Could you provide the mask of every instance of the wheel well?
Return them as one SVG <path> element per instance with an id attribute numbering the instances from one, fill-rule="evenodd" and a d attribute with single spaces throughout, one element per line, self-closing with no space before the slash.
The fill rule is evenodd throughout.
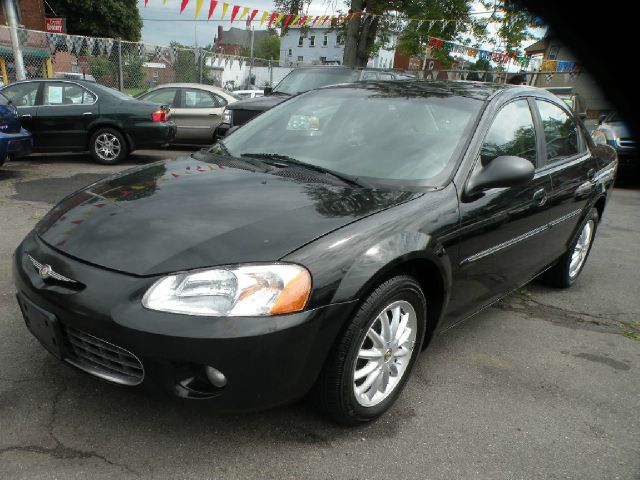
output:
<path id="1" fill-rule="evenodd" d="M 419 283 L 425 295 L 427 303 L 427 309 L 428 321 L 424 339 L 423 348 L 427 346 L 442 314 L 445 298 L 445 288 L 443 279 L 440 271 L 436 264 L 426 259 L 411 259 L 395 266 L 384 274 L 382 278 L 377 281 L 373 288 L 375 288 L 387 279 L 402 274 L 410 275 Z"/>
<path id="2" fill-rule="evenodd" d="M 115 125 L 109 124 L 101 124 L 103 125 L 98 125 L 91 128 L 88 133 L 87 140 L 87 149 L 91 150 L 90 142 L 92 137 L 97 130 L 104 129 L 112 129 L 118 131 L 124 138 L 127 145 L 127 151 L 130 153 L 132 150 L 132 144 L 129 136 L 125 133 L 123 129 Z"/>
<path id="3" fill-rule="evenodd" d="M 598 212 L 599 217 L 599 221 L 601 221 L 602 220 L 604 208 L 605 208 L 606 200 L 604 196 L 602 196 L 595 202 L 594 207 Z"/>

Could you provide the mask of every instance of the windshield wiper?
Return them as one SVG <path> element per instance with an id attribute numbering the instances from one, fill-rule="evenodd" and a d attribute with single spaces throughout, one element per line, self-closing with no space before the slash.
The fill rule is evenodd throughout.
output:
<path id="1" fill-rule="evenodd" d="M 245 153 L 240 155 L 243 157 L 257 158 L 270 161 L 273 165 L 285 167 L 292 165 L 299 166 L 311 170 L 330 175 L 344 182 L 360 187 L 369 187 L 369 185 L 363 182 L 357 177 L 341 173 L 316 165 L 304 162 L 288 156 L 274 153 Z"/>

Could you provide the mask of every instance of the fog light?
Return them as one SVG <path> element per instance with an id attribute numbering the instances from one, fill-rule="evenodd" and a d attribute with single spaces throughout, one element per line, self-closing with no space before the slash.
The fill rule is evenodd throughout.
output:
<path id="1" fill-rule="evenodd" d="M 225 375 L 221 372 L 215 368 L 210 366 L 205 366 L 205 372 L 207 377 L 211 384 L 218 388 L 222 388 L 222 387 L 226 386 L 227 382 Z"/>

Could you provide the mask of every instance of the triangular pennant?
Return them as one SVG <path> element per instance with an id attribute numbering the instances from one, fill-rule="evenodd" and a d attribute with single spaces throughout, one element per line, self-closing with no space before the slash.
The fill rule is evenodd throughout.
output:
<path id="1" fill-rule="evenodd" d="M 226 15 L 229 5 L 229 4 L 225 2 L 223 5 L 222 11 L 221 20 L 224 20 L 224 18 Z"/>
<path id="2" fill-rule="evenodd" d="M 270 17 L 269 20 L 268 24 L 268 28 L 272 28 L 272 24 L 274 20 L 275 20 L 278 15 L 278 13 L 277 12 L 273 12 Z"/>
<path id="3" fill-rule="evenodd" d="M 189 1 L 190 0 L 182 0 L 180 10 L 180 15 L 183 12 L 187 5 Z"/>
<path id="4" fill-rule="evenodd" d="M 232 9 L 231 18 L 230 17 L 230 22 L 232 25 L 239 11 L 240 7 L 241 6 L 235 5 L 234 5 Z"/>
<path id="5" fill-rule="evenodd" d="M 95 47 L 96 41 L 96 39 L 92 37 L 87 37 L 86 40 L 86 44 L 87 50 L 89 55 L 92 55 Z"/>
<path id="6" fill-rule="evenodd" d="M 210 3 L 207 20 L 210 20 L 213 13 L 218 3 L 218 1 L 216 0 L 211 0 Z"/>
<path id="7" fill-rule="evenodd" d="M 254 9 L 251 14 L 247 22 L 249 25 L 253 21 L 258 11 L 257 9 Z"/>
<path id="8" fill-rule="evenodd" d="M 301 16 L 297 15 L 291 20 L 291 25 L 294 26 L 299 21 L 300 17 Z"/>
<path id="9" fill-rule="evenodd" d="M 275 26 L 277 27 L 280 22 L 283 18 L 284 17 L 284 13 L 279 13 L 275 21 Z"/>
<path id="10" fill-rule="evenodd" d="M 285 28 L 286 29 L 288 25 L 292 18 L 292 14 L 288 14 L 285 19 L 284 21 L 283 28 Z"/>
<path id="11" fill-rule="evenodd" d="M 203 0 L 196 0 L 195 18 L 198 18 L 203 2 Z"/>
<path id="12" fill-rule="evenodd" d="M 260 25 L 261 27 L 264 23 L 266 19 L 269 15 L 269 13 L 268 11 L 264 11 L 262 16 L 261 18 Z"/>
<path id="13" fill-rule="evenodd" d="M 316 16 L 313 21 L 312 25 L 311 26 L 313 27 L 319 19 L 321 17 L 317 16 Z"/>
<path id="14" fill-rule="evenodd" d="M 435 21 L 434 20 L 430 20 L 428 23 L 428 29 L 430 32 L 433 26 Z"/>
<path id="15" fill-rule="evenodd" d="M 304 25 L 307 20 L 308 16 L 303 16 L 298 23 L 298 26 L 300 26 Z"/>
<path id="16" fill-rule="evenodd" d="M 443 19 L 442 24 L 441 32 L 445 32 L 444 31 L 448 25 L 449 24 L 449 20 L 444 20 Z"/>
<path id="17" fill-rule="evenodd" d="M 71 35 L 67 35 L 64 40 L 66 46 L 69 53 L 73 52 L 74 40 L 72 36 Z"/>
<path id="18" fill-rule="evenodd" d="M 239 18 L 240 22 L 245 16 L 247 16 L 250 10 L 250 8 L 248 7 L 244 7 L 242 13 L 241 13 Z"/>
<path id="19" fill-rule="evenodd" d="M 243 57 L 239 57 L 238 59 L 239 67 L 242 68 L 244 62 L 244 58 Z"/>

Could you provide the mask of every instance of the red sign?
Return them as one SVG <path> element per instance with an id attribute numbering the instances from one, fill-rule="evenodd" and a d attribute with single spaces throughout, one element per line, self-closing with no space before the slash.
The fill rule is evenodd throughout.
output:
<path id="1" fill-rule="evenodd" d="M 51 33 L 61 33 L 65 32 L 66 28 L 66 18 L 53 18 L 47 17 L 49 18 L 45 18 L 45 31 Z"/>

